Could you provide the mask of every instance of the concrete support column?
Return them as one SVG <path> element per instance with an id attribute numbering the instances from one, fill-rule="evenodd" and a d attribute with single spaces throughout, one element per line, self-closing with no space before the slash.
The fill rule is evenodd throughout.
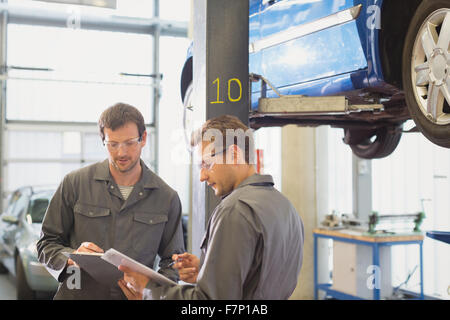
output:
<path id="1" fill-rule="evenodd" d="M 2 79 L 4 80 L 0 80 L 0 212 L 3 212 L 4 204 L 4 196 L 6 185 L 4 161 L 6 152 L 5 144 L 6 140 L 6 79 Z M 0 12 L 0 75 L 6 76 L 7 72 L 6 68 L 7 62 L 7 52 L 6 48 L 7 42 L 7 18 L 8 20 L 7 12 Z M 4 3 L 6 0 L 1 0 L 0 3 Z"/>
<path id="2" fill-rule="evenodd" d="M 155 28 L 155 31 L 153 35 L 153 53 L 152 70 L 154 75 L 153 82 L 154 85 L 153 90 L 153 96 L 152 111 L 153 115 L 154 137 L 154 142 L 152 147 L 154 154 L 153 160 L 154 170 L 155 174 L 159 174 L 159 119 L 160 121 L 159 113 L 160 97 L 161 99 L 160 80 L 161 80 L 159 72 L 160 58 L 160 27 L 158 24 Z M 154 0 L 153 9 L 154 7 L 154 18 L 157 19 L 159 18 L 159 0 Z"/>
<path id="3" fill-rule="evenodd" d="M 282 193 L 291 201 L 301 217 L 304 224 L 305 237 L 303 257 L 303 264 L 298 281 L 297 287 L 290 299 L 314 299 L 314 273 L 313 230 L 329 211 L 328 204 L 328 163 L 327 128 L 305 128 L 289 125 L 282 128 Z M 319 282 L 325 281 L 328 276 L 328 247 L 319 241 Z"/>
<path id="4" fill-rule="evenodd" d="M 221 0 L 194 0 L 193 57 L 193 115 L 194 123 L 202 123 L 209 119 L 226 114 L 233 115 L 239 118 L 244 124 L 248 124 L 248 59 L 249 5 L 248 1 L 234 0 L 225 1 Z M 200 247 L 207 221 L 220 200 L 211 188 L 206 188 L 204 183 L 199 182 L 199 166 L 193 166 L 192 175 L 192 253 L 200 256 Z M 193 156 L 194 163 L 200 163 L 199 154 L 194 151 Z"/>

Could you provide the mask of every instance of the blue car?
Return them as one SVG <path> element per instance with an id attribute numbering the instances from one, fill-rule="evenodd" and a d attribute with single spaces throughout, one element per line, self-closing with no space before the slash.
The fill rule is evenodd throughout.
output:
<path id="1" fill-rule="evenodd" d="M 434 143 L 450 149 L 450 0 L 249 0 L 249 73 L 259 75 L 256 80 L 265 81 L 274 88 L 265 90 L 259 83 L 252 84 L 250 123 L 252 128 L 293 124 L 308 126 L 328 125 L 345 129 L 344 141 L 358 157 L 369 159 L 380 158 L 390 155 L 397 146 L 403 132 L 403 123 L 412 118 L 418 130 Z M 192 75 L 192 57 L 190 49 L 182 73 L 181 92 L 186 122 L 191 111 Z M 293 103 L 294 112 L 264 109 L 260 98 L 298 97 Z M 316 97 L 332 97 L 336 99 L 313 99 Z M 320 104 L 327 100 L 328 107 L 323 108 Z"/>
<path id="2" fill-rule="evenodd" d="M 10 196 L 7 207 L 0 217 L 0 273 L 5 273 L 9 272 L 16 275 L 17 299 L 22 300 L 27 300 L 39 298 L 43 295 L 48 296 L 53 295 L 58 287 L 58 283 L 50 274 L 45 267 L 38 261 L 36 243 L 39 238 L 43 219 L 50 200 L 56 189 L 52 188 L 32 187 L 27 186 L 15 190 Z"/>

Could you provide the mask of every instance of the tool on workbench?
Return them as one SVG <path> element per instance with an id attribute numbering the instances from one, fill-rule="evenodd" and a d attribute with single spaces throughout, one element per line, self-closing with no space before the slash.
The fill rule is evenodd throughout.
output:
<path id="1" fill-rule="evenodd" d="M 374 211 L 369 217 L 369 228 L 368 233 L 373 234 L 381 232 L 376 228 L 383 224 L 383 228 L 387 226 L 389 230 L 382 230 L 382 232 L 387 233 L 393 233 L 393 231 L 399 230 L 411 232 L 421 232 L 420 227 L 422 223 L 425 216 L 424 212 L 420 212 L 413 214 L 400 214 L 380 215 Z M 414 225 L 412 229 L 412 224 Z"/>
<path id="2" fill-rule="evenodd" d="M 333 210 L 332 214 L 326 215 L 324 220 L 320 223 L 324 226 L 328 228 L 332 228 L 335 229 L 340 227 L 341 225 L 341 221 L 339 217 L 336 213 L 337 212 Z"/>

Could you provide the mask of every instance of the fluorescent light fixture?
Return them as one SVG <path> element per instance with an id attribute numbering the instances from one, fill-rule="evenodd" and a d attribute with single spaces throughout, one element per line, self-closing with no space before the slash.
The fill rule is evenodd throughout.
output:
<path id="1" fill-rule="evenodd" d="M 81 5 L 98 7 L 116 9 L 117 5 L 117 0 L 33 0 L 36 1 L 58 3 L 76 5 Z"/>

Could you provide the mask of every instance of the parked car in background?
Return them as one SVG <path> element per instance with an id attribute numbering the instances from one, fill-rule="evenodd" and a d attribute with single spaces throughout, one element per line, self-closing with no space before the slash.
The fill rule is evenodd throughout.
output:
<path id="1" fill-rule="evenodd" d="M 261 85 L 252 84 L 250 126 L 255 129 L 266 126 L 282 126 L 288 124 L 307 126 L 328 125 L 344 129 L 344 140 L 358 157 L 370 159 L 389 156 L 396 148 L 402 135 L 404 122 L 412 117 L 418 131 L 422 132 L 429 140 L 440 146 L 450 148 L 450 0 L 249 0 L 249 72 L 265 77 L 282 95 L 303 95 L 312 97 L 329 96 L 345 97 L 350 107 L 343 112 L 311 110 L 307 112 L 285 113 L 265 113 L 258 109 L 258 100 L 261 96 Z M 192 88 L 192 54 L 190 49 L 181 77 L 181 94 L 184 105 L 184 118 L 186 123 L 192 110 L 191 100 Z M 273 90 L 268 90 L 267 97 L 277 97 Z"/>
<path id="2" fill-rule="evenodd" d="M 44 266 L 38 261 L 37 256 L 36 242 L 39 238 L 43 219 L 50 200 L 56 189 L 29 187 L 23 187 L 16 190 L 11 194 L 5 211 L 2 213 L 0 221 L 0 273 L 5 273 L 9 272 L 16 275 L 17 295 L 17 299 L 36 299 L 37 293 L 42 292 L 55 293 L 57 288 L 58 283 L 48 272 Z"/>

